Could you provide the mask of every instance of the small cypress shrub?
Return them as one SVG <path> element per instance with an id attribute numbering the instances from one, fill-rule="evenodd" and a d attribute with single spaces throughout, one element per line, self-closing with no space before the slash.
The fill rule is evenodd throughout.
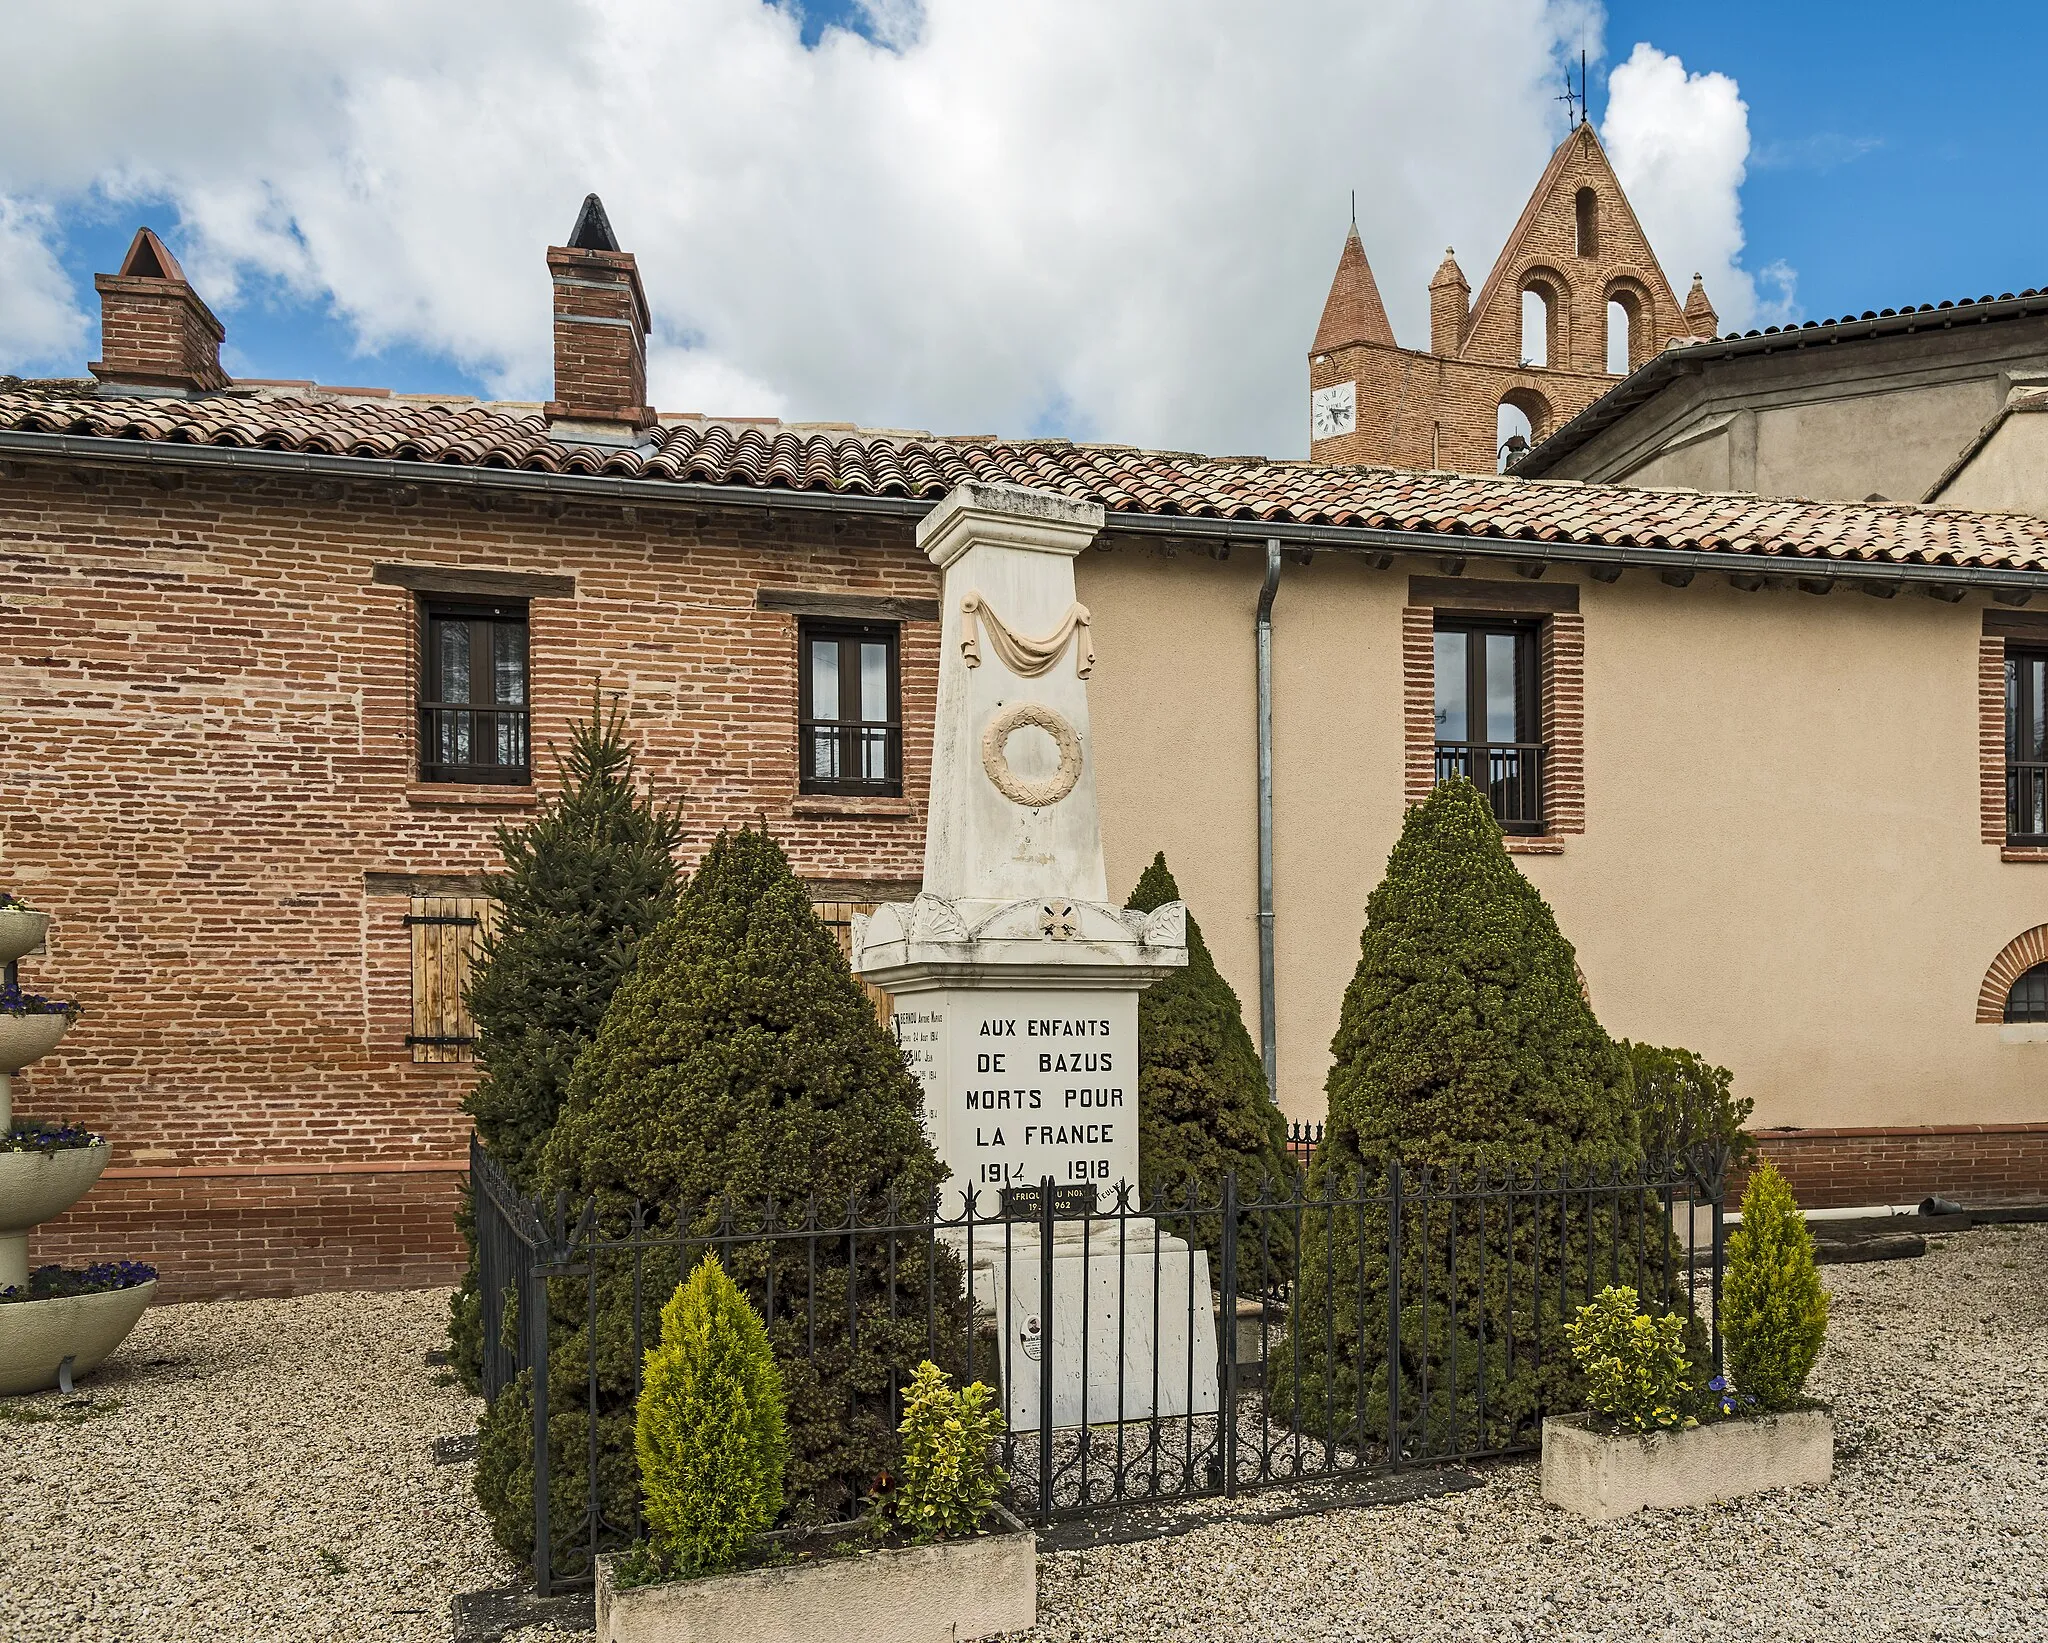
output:
<path id="1" fill-rule="evenodd" d="M 641 941 L 673 912 L 678 878 L 672 853 L 680 841 L 680 818 L 637 786 L 622 714 L 594 698 L 590 717 L 572 724 L 567 751 L 558 757 L 559 788 L 528 825 L 497 829 L 503 869 L 487 882 L 499 916 L 472 974 L 466 1000 L 477 1027 L 481 1078 L 463 1101 L 487 1150 L 522 1193 L 536 1190 L 539 1152 L 552 1128 L 574 1063 L 595 1035 L 614 990 L 635 961 Z M 451 1361 L 473 1392 L 480 1390 L 481 1320 L 473 1212 L 466 1191 L 456 1219 L 469 1251 L 468 1272 L 451 1305 Z"/>
<path id="2" fill-rule="evenodd" d="M 714 1256 L 708 1254 L 662 1309 L 660 1342 L 646 1354 L 643 1384 L 637 1406 L 635 1444 L 651 1558 L 664 1577 L 689 1577 L 731 1569 L 781 1510 L 788 1445 L 784 1422 L 782 1381 L 762 1321 Z"/>
<path id="3" fill-rule="evenodd" d="M 1195 1183 L 1204 1201 L 1212 1200 L 1226 1171 L 1237 1172 L 1240 1197 L 1289 1198 L 1301 1174 L 1287 1148 L 1286 1121 L 1268 1094 L 1262 1061 L 1242 1018 L 1238 996 L 1217 968 L 1194 918 L 1187 918 L 1188 964 L 1140 993 L 1138 1017 L 1139 1159 L 1146 1202 L 1184 1195 L 1187 1183 Z M 1239 1218 L 1239 1284 L 1250 1293 L 1292 1272 L 1294 1224 L 1290 1214 L 1246 1215 Z M 1139 880 L 1126 905 L 1145 912 L 1182 898 L 1161 852 Z M 1166 1227 L 1214 1251 L 1220 1241 L 1216 1216 L 1164 1217 Z"/>
<path id="4" fill-rule="evenodd" d="M 920 1364 L 905 1397 L 905 1413 L 899 1431 L 902 1442 L 900 1481 L 892 1501 L 892 1511 L 904 1533 L 918 1541 L 972 1533 L 980 1529 L 993 1509 L 1007 1474 L 991 1460 L 990 1450 L 1003 1431 L 1003 1419 L 990 1387 L 978 1381 L 956 1391 L 945 1373 L 928 1360 Z"/>
<path id="5" fill-rule="evenodd" d="M 904 1220 L 926 1212 L 944 1171 L 921 1129 L 921 1091 L 781 851 L 764 831 L 720 834 L 681 894 L 675 916 L 643 944 L 639 962 L 615 992 L 596 1039 L 580 1060 L 540 1165 L 542 1191 L 594 1206 L 600 1228 L 618 1235 L 640 1202 L 650 1243 L 677 1231 L 709 1232 L 729 1201 L 743 1228 L 773 1204 L 787 1226 L 814 1204 L 820 1226 L 876 1222 L 893 1202 Z M 724 1267 L 762 1316 L 783 1378 L 790 1457 L 785 1483 L 791 1517 L 806 1523 L 841 1517 L 897 1463 L 895 1396 L 923 1357 L 965 1363 L 966 1337 L 958 1260 L 905 1234 L 731 1243 Z M 600 1510 L 615 1524 L 638 1515 L 633 1465 L 633 1263 L 622 1255 L 597 1259 L 595 1335 L 583 1279 L 551 1285 L 551 1499 L 558 1547 L 572 1547 L 584 1507 L 590 1360 L 596 1359 Z M 477 1488 L 501 1545 L 518 1557 L 530 1552 L 531 1388 L 515 1383 L 485 1415 Z M 658 1295 L 682 1280 L 673 1252 L 649 1247 L 640 1266 L 641 1283 Z"/>
<path id="6" fill-rule="evenodd" d="M 1746 1163 L 1754 1154 L 1754 1146 L 1744 1128 L 1754 1108 L 1754 1099 L 1733 1097 L 1730 1070 L 1712 1065 L 1690 1050 L 1621 1041 L 1631 1065 L 1643 1150 L 1657 1164 L 1705 1145 L 1717 1151 L 1722 1169 Z"/>
<path id="7" fill-rule="evenodd" d="M 1351 1445 L 1386 1441 L 1389 1387 L 1383 1352 L 1391 1272 L 1389 1218 L 1376 1198 L 1393 1163 L 1405 1171 L 1407 1192 L 1511 1173 L 1519 1180 L 1623 1167 L 1638 1156 L 1628 1060 L 1595 1019 L 1579 987 L 1573 952 L 1543 899 L 1509 857 L 1486 797 L 1458 777 L 1409 810 L 1383 879 L 1370 895 L 1359 963 L 1343 1001 L 1326 1086 L 1329 1118 L 1310 1171 L 1310 1195 L 1362 1196 L 1366 1203 L 1304 1216 L 1301 1270 L 1286 1367 L 1275 1396 L 1299 1426 Z M 1457 1428 L 1487 1443 L 1505 1439 L 1542 1413 L 1580 1407 L 1581 1380 L 1562 1332 L 1564 1296 L 1591 1296 L 1600 1278 L 1664 1263 L 1655 1241 L 1636 1243 L 1634 1207 L 1598 1217 L 1505 1217 L 1498 1201 L 1443 1199 L 1402 1219 L 1400 1406 L 1408 1423 L 1438 1434 Z M 1483 1433 L 1472 1393 L 1486 1385 Z"/>
<path id="8" fill-rule="evenodd" d="M 1685 1323 L 1675 1312 L 1653 1317 L 1640 1313 L 1637 1292 L 1629 1286 L 1610 1286 L 1600 1291 L 1592 1302 L 1577 1309 L 1575 1320 L 1563 1326 L 1565 1336 L 1585 1378 L 1587 1408 L 1627 1431 L 1642 1432 L 1694 1425 L 1697 1421 L 1685 1411 L 1692 1396 L 1692 1366 L 1685 1354 Z"/>
<path id="9" fill-rule="evenodd" d="M 1824 1342 L 1830 1297 L 1820 1285 L 1812 1236 L 1783 1176 L 1766 1159 L 1750 1173 L 1741 1206 L 1742 1221 L 1728 1236 L 1728 1262 L 1723 1291 L 1725 1358 L 1736 1387 L 1766 1411 L 1788 1409 L 1796 1403 Z"/>

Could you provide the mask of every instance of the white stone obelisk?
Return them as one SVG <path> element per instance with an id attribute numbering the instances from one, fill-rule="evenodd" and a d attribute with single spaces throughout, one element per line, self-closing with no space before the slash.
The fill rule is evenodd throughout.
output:
<path id="1" fill-rule="evenodd" d="M 1013 1430 L 1040 1426 L 1039 1369 L 1050 1354 L 1055 1426 L 1214 1411 L 1217 1364 L 1207 1256 L 1140 1216 L 1112 1215 L 1121 1187 L 1138 1203 L 1137 997 L 1147 984 L 1186 962 L 1184 908 L 1177 902 L 1140 914 L 1108 902 L 1089 727 L 1087 681 L 1095 657 L 1088 614 L 1075 598 L 1074 559 L 1104 526 L 1100 506 L 1024 487 L 963 482 L 921 523 L 917 541 L 944 573 L 940 669 L 922 894 L 854 922 L 854 968 L 895 997 L 897 1039 L 923 1090 L 932 1143 L 950 1170 L 942 1210 L 962 1217 L 971 1191 L 975 1218 L 972 1282 L 977 1303 L 1004 1323 L 1005 1409 Z M 1051 1303 L 1043 1304 L 1040 1185 L 1055 1182 L 1056 1228 Z"/>

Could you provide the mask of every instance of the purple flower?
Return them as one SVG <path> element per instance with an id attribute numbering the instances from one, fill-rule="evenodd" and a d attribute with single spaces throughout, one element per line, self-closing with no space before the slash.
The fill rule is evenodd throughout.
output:
<path id="1" fill-rule="evenodd" d="M 1725 1377 L 1717 1375 L 1708 1382 L 1709 1390 L 1719 1393 L 1725 1393 L 1729 1387 Z"/>
<path id="2" fill-rule="evenodd" d="M 142 1263 L 120 1261 L 93 1264 L 77 1269 L 67 1269 L 57 1265 L 39 1267 L 30 1273 L 28 1285 L 0 1288 L 0 1303 L 36 1301 L 124 1289 L 153 1281 L 158 1275 L 157 1269 Z"/>
<path id="3" fill-rule="evenodd" d="M 19 1015 L 62 1014 L 75 1018 L 83 1012 L 75 1001 L 56 1000 L 22 990 L 17 983 L 0 982 L 0 1013 Z"/>

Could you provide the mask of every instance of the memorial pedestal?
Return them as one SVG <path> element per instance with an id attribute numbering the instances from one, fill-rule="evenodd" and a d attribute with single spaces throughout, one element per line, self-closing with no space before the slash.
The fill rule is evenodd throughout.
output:
<path id="1" fill-rule="evenodd" d="M 1186 963 L 1185 908 L 1174 902 L 1145 913 L 1114 907 L 1107 895 L 1085 684 L 1095 660 L 1089 612 L 1075 600 L 1073 560 L 1103 528 L 1103 509 L 1055 494 L 972 482 L 961 484 L 918 527 L 918 543 L 943 572 L 941 650 L 922 890 L 914 902 L 885 905 L 854 924 L 854 969 L 895 996 L 897 1042 L 923 1089 L 926 1131 L 948 1171 L 942 1215 L 973 1224 L 969 1283 L 1001 1334 L 1005 1412 L 1012 1430 L 1040 1429 L 1042 1389 L 1049 1388 L 1054 1427 L 1215 1411 L 1217 1355 L 1208 1257 L 1140 1217 L 1110 1216 L 1120 1189 L 1139 1190 L 1137 996 L 1153 981 Z M 1046 1183 L 1093 1198 L 1054 1222 L 1048 1246 L 1043 1221 L 997 1220 L 1005 1197 Z"/>
<path id="2" fill-rule="evenodd" d="M 1012 1431 L 1039 1431 L 1047 1383 L 1051 1391 L 1050 1424 L 1056 1428 L 1213 1413 L 1218 1409 L 1218 1362 L 1208 1253 L 1159 1228 L 1150 1217 L 1094 1217 L 1055 1223 L 1049 1261 L 1041 1224 L 975 1225 L 971 1262 L 964 1232 L 948 1238 L 962 1252 L 977 1313 L 994 1318 L 1000 1343 L 1005 1420 Z"/>

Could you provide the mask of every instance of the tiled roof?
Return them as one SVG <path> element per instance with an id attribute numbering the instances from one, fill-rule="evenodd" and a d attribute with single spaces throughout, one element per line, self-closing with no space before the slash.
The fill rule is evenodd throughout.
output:
<path id="1" fill-rule="evenodd" d="M 538 407 L 491 405 L 460 399 L 330 392 L 302 387 L 255 389 L 191 399 L 101 397 L 76 384 L 0 384 L 0 432 L 272 450 L 396 462 L 936 501 L 962 479 L 1011 482 L 1098 502 L 1111 513 L 1406 531 L 1557 546 L 1588 545 L 1942 566 L 2048 570 L 2048 519 L 1919 505 L 1822 502 L 1249 458 L 1223 458 L 1054 440 L 935 437 L 921 433 L 706 419 L 668 420 L 631 448 L 553 440 Z"/>
<path id="2" fill-rule="evenodd" d="M 1655 355 L 1533 447 L 1516 468 L 1526 478 L 1547 473 L 1566 456 L 1679 377 L 1706 362 L 1795 351 L 1811 347 L 1988 324 L 2048 314 L 2048 288 L 1880 310 L 1738 332 L 1667 349 Z"/>

